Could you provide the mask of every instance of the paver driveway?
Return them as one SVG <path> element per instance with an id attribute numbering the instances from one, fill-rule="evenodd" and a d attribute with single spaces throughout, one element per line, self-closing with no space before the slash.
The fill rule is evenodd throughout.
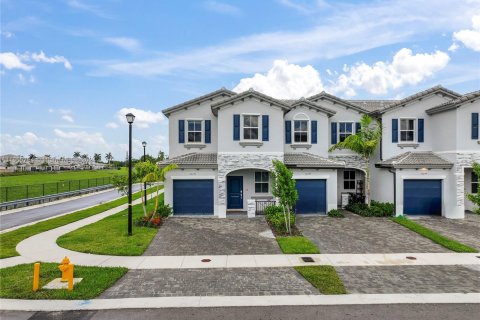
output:
<path id="1" fill-rule="evenodd" d="M 364 218 L 351 214 L 347 214 L 345 218 L 334 218 L 322 216 L 299 216 L 297 220 L 297 225 L 304 235 L 311 239 L 318 247 L 322 253 L 384 253 L 439 252 L 450 252 L 449 250 L 400 225 L 393 222 L 387 218 Z"/>
<path id="2" fill-rule="evenodd" d="M 445 236 L 474 248 L 480 251 L 480 215 L 472 213 L 467 213 L 464 219 L 448 219 L 440 217 L 426 217 L 418 218 L 414 220 L 422 225 L 435 231 Z"/>
<path id="3" fill-rule="evenodd" d="M 175 217 L 169 218 L 161 228 L 144 254 L 149 256 L 166 255 L 231 255 L 254 254 L 279 254 L 281 251 L 268 225 L 263 217 L 252 218 L 242 217 L 230 217 L 226 219 L 210 218 L 191 218 Z"/>

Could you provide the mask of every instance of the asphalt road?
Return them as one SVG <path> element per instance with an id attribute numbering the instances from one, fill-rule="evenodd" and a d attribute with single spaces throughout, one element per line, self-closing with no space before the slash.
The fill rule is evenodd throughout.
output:
<path id="1" fill-rule="evenodd" d="M 100 204 L 120 197 L 121 196 L 116 189 L 113 189 L 105 192 L 88 194 L 80 198 L 58 203 L 47 204 L 46 206 L 28 209 L 0 216 L 0 230 L 3 230 L 22 225 L 47 218 L 53 217 L 62 214 L 83 209 L 84 208 Z M 133 192 L 140 190 L 140 185 L 138 184 L 133 186 Z"/>
<path id="2" fill-rule="evenodd" d="M 24 312 L 0 311 L 0 319 L 5 320 L 47 320 L 51 319 L 86 320 L 114 319 L 119 320 L 146 320 L 153 319 L 158 320 L 167 319 L 171 320 L 184 319 L 194 320 L 199 319 L 203 320 L 212 319 L 231 320 L 276 319 L 303 320 L 316 319 L 327 320 L 334 319 L 338 320 L 349 319 L 381 320 L 388 319 L 402 320 L 407 319 L 435 320 L 442 319 L 468 320 L 477 319 L 480 312 L 480 304 L 392 304 L 388 305 L 356 305 L 322 306 L 293 306 L 255 307 L 193 308 L 145 309 L 86 311 L 54 312 Z"/>

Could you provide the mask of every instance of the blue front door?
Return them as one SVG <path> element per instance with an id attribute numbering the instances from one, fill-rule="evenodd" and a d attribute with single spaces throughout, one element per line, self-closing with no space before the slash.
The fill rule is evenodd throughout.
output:
<path id="1" fill-rule="evenodd" d="M 411 180 L 404 180 L 404 213 L 411 215 L 442 215 L 442 180 L 433 180 L 413 179 Z"/>
<path id="2" fill-rule="evenodd" d="M 227 176 L 227 209 L 243 209 L 243 176 Z"/>
<path id="3" fill-rule="evenodd" d="M 326 180 L 320 179 L 299 179 L 295 181 L 298 194 L 298 200 L 295 208 L 297 214 L 301 214 L 318 213 L 325 214 L 327 210 L 326 193 Z"/>

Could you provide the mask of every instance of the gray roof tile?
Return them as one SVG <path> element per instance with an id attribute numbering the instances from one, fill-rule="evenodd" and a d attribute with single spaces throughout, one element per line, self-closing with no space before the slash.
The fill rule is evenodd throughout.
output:
<path id="1" fill-rule="evenodd" d="M 345 164 L 342 162 L 335 161 L 315 155 L 308 153 L 284 153 L 284 162 L 287 167 L 294 167 L 313 168 L 317 168 L 334 167 L 336 168 L 341 167 L 345 167 Z"/>
<path id="2" fill-rule="evenodd" d="M 476 91 L 475 91 L 465 94 L 458 98 L 454 100 L 449 101 L 434 107 L 427 110 L 426 109 L 426 113 L 430 115 L 450 110 L 457 108 L 466 102 L 471 101 L 473 102 L 476 99 L 480 98 L 480 90 Z"/>
<path id="3" fill-rule="evenodd" d="M 454 164 L 444 159 L 440 156 L 432 152 L 407 152 L 377 163 L 376 165 L 377 167 L 402 168 L 410 168 L 414 169 L 427 168 L 451 168 Z"/>
<path id="4" fill-rule="evenodd" d="M 173 163 L 176 164 L 181 168 L 217 168 L 217 153 L 189 153 L 171 158 L 157 163 L 161 168 Z"/>
<path id="5" fill-rule="evenodd" d="M 382 110 L 388 107 L 394 103 L 398 102 L 398 100 L 346 100 L 351 103 L 371 112 Z"/>

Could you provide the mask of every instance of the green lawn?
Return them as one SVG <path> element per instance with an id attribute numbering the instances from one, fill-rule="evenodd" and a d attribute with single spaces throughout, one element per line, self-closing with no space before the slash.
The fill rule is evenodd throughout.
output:
<path id="1" fill-rule="evenodd" d="M 57 244 L 64 248 L 80 252 L 109 255 L 122 256 L 138 256 L 143 254 L 158 230 L 153 228 L 133 226 L 133 236 L 127 236 L 127 209 L 121 212 L 103 219 L 95 223 L 88 225 L 64 235 L 57 239 Z M 143 216 L 143 210 L 141 205 L 137 205 L 133 207 L 133 221 Z M 153 211 L 154 207 L 154 201 L 149 201 L 147 211 Z M 163 203 L 163 193 L 159 197 L 160 203 Z"/>
<path id="2" fill-rule="evenodd" d="M 275 237 L 283 253 L 288 254 L 319 254 L 320 252 L 314 243 L 309 239 L 305 237 L 301 236 L 294 236 L 290 237 Z"/>
<path id="3" fill-rule="evenodd" d="M 406 217 L 401 216 L 391 219 L 395 222 L 417 233 L 450 250 L 457 252 L 475 253 L 479 251 L 470 247 L 459 242 L 446 237 L 424 226 L 406 218 Z"/>
<path id="4" fill-rule="evenodd" d="M 9 257 L 18 256 L 16 249 L 17 244 L 27 238 L 37 234 L 43 232 L 71 223 L 108 210 L 127 203 L 127 197 L 123 197 L 116 200 L 109 202 L 87 209 L 74 212 L 70 214 L 43 221 L 32 225 L 23 227 L 6 233 L 0 234 L 0 259 Z M 140 192 L 138 192 L 133 195 L 134 200 L 140 198 Z M 148 193 L 154 192 L 156 187 L 148 189 Z"/>
<path id="5" fill-rule="evenodd" d="M 0 298 L 19 299 L 91 299 L 96 297 L 112 285 L 129 270 L 127 268 L 111 267 L 74 266 L 74 277 L 84 279 L 74 286 L 74 290 L 70 292 L 64 289 L 53 290 L 41 289 L 36 292 L 32 292 L 33 272 L 33 264 L 23 264 L 17 266 L 0 269 L 0 277 L 2 280 L 0 283 Z M 41 263 L 40 272 L 40 288 L 52 280 L 61 276 L 57 263 Z"/>
<path id="6" fill-rule="evenodd" d="M 315 287 L 323 294 L 327 295 L 346 294 L 346 290 L 334 267 L 332 266 L 303 266 L 295 267 L 295 270 L 300 273 L 303 277 Z"/>

